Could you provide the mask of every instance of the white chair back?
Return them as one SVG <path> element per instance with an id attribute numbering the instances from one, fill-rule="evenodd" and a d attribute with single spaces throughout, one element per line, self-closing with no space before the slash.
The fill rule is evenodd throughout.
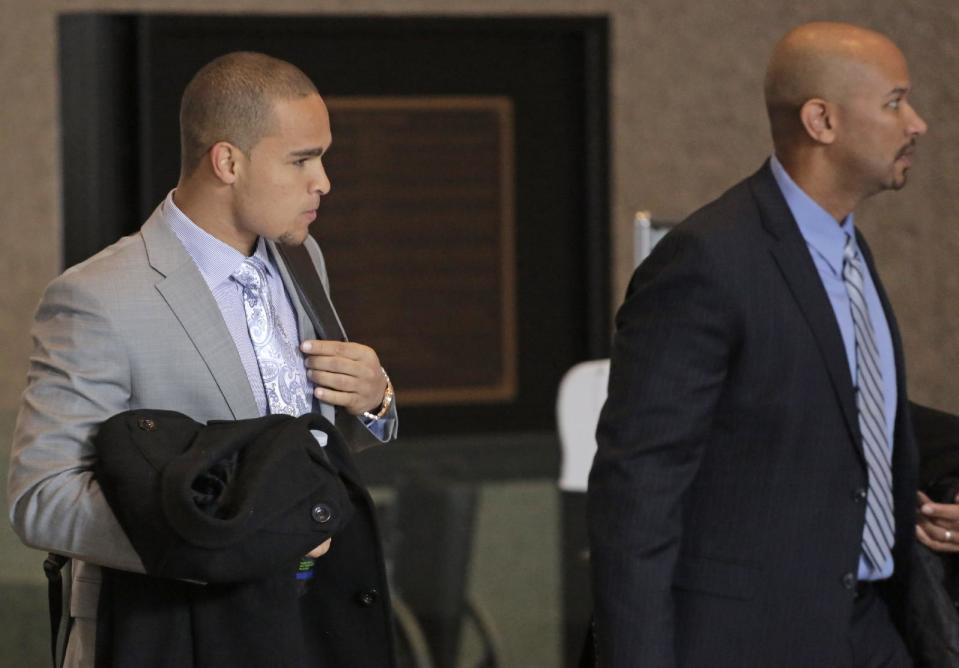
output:
<path id="1" fill-rule="evenodd" d="M 562 454 L 559 488 L 564 491 L 586 492 L 588 476 L 596 449 L 595 432 L 601 410 L 606 398 L 610 363 L 608 358 L 578 363 L 566 372 L 560 384 L 557 401 L 557 422 Z"/>

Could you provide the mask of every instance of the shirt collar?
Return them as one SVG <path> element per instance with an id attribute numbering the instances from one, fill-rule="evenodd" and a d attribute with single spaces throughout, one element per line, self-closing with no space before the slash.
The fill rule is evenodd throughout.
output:
<path id="1" fill-rule="evenodd" d="M 841 274 L 843 265 L 844 251 L 847 236 L 854 236 L 854 216 L 851 212 L 840 224 L 820 205 L 801 189 L 788 174 L 776 156 L 772 155 L 769 166 L 806 243 L 819 254 L 837 274 Z"/>
<path id="2" fill-rule="evenodd" d="M 210 290 L 229 280 L 246 256 L 228 244 L 215 237 L 194 223 L 175 203 L 173 197 L 175 190 L 169 193 L 163 203 L 161 213 L 164 220 L 171 228 L 199 269 Z M 261 260 L 266 268 L 267 274 L 272 275 L 274 271 L 264 239 L 259 236 L 253 255 Z"/>

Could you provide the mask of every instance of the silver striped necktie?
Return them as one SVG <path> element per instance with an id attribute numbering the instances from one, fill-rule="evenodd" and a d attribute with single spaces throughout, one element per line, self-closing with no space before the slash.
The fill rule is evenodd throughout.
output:
<path id="1" fill-rule="evenodd" d="M 310 410 L 301 374 L 297 373 L 297 365 L 302 365 L 293 344 L 282 327 L 271 296 L 263 263 L 258 257 L 247 257 L 231 277 L 242 286 L 243 302 L 250 336 L 259 368 L 270 413 L 297 416 L 304 414 Z"/>
<path id="2" fill-rule="evenodd" d="M 883 394 L 883 383 L 874 331 L 867 306 L 864 288 L 864 265 L 852 236 L 847 236 L 844 252 L 843 277 L 849 298 L 854 329 L 857 373 L 856 396 L 858 419 L 868 474 L 868 489 L 865 526 L 862 542 L 863 552 L 874 567 L 879 569 L 888 561 L 894 541 L 894 523 L 891 474 L 891 451 L 888 443 Z"/>

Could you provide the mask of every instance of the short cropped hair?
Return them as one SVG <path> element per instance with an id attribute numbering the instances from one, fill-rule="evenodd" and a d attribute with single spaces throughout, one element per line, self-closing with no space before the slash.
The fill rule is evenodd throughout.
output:
<path id="1" fill-rule="evenodd" d="M 216 58 L 200 69 L 187 86 L 182 96 L 180 109 L 181 175 L 188 175 L 195 169 L 207 151 L 217 142 L 227 141 L 247 153 L 270 131 L 272 124 L 272 105 L 275 100 L 295 99 L 319 92 L 311 80 L 297 67 L 287 62 L 264 54 L 252 52 L 234 52 Z"/>

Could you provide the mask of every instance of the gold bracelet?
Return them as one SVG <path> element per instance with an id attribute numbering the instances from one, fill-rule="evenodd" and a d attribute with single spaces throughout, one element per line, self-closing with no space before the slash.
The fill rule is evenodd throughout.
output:
<path id="1" fill-rule="evenodd" d="M 378 412 L 374 413 L 367 411 L 362 414 L 365 419 L 372 421 L 379 420 L 389 413 L 394 399 L 394 390 L 391 381 L 384 368 L 381 366 L 381 371 L 386 379 L 387 383 L 383 399 L 379 407 Z"/>

